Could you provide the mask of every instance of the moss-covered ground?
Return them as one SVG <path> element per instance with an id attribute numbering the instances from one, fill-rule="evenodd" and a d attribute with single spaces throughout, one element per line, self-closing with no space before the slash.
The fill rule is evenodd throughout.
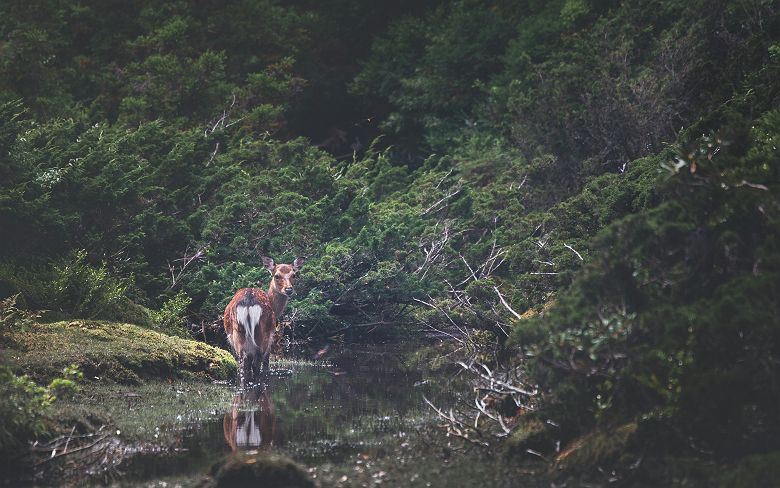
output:
<path id="1" fill-rule="evenodd" d="M 83 320 L 74 320 L 44 324 L 34 324 L 23 332 L 10 332 L 0 336 L 0 347 L 5 359 L 17 373 L 23 373 L 42 383 L 60 374 L 63 368 L 71 364 L 76 364 L 88 380 L 106 380 L 122 384 L 139 384 L 142 379 L 161 379 L 194 378 L 223 380 L 232 379 L 236 373 L 236 362 L 229 352 L 200 342 L 171 336 L 130 324 Z"/>

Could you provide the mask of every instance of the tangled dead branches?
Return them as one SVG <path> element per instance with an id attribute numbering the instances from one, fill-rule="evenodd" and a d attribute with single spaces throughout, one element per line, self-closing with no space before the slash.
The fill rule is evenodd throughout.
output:
<path id="1" fill-rule="evenodd" d="M 458 405 L 446 410 L 435 405 L 428 399 L 424 397 L 426 402 L 444 422 L 440 426 L 447 431 L 447 435 L 459 438 L 471 444 L 488 448 L 495 439 L 505 437 L 512 433 L 519 417 L 536 409 L 538 405 L 539 392 L 537 388 L 527 384 L 520 369 L 514 368 L 503 370 L 494 370 L 475 358 L 465 362 L 461 361 L 457 362 L 463 371 L 470 374 L 474 393 L 473 404 Z"/>

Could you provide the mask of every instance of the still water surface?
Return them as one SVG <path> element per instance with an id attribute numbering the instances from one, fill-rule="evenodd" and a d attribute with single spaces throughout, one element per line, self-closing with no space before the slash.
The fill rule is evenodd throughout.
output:
<path id="1" fill-rule="evenodd" d="M 280 370 L 264 385 L 236 393 L 231 403 L 194 422 L 180 426 L 182 438 L 179 454 L 169 452 L 165 456 L 140 454 L 126 465 L 120 486 L 188 486 L 208 472 L 210 466 L 233 451 L 265 451 L 282 453 L 298 462 L 323 486 L 482 486 L 491 478 L 490 485 L 518 486 L 514 475 L 500 472 L 493 458 L 479 453 L 461 454 L 457 443 L 451 443 L 435 425 L 439 422 L 423 397 L 443 406 L 454 405 L 459 394 L 471 395 L 463 378 L 452 368 L 431 369 L 430 358 L 421 361 L 410 347 L 392 345 L 383 347 L 347 346 L 330 348 L 325 363 L 278 365 L 288 367 L 289 371 Z"/>

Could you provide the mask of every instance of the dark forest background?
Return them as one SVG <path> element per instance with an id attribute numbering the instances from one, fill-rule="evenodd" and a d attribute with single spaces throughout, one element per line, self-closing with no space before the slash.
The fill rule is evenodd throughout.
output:
<path id="1" fill-rule="evenodd" d="M 288 315 L 295 338 L 372 341 L 410 337 L 434 329 L 500 346 L 500 368 L 523 368 L 544 393 L 540 418 L 555 418 L 569 439 L 590 429 L 640 419 L 644 445 L 696 450 L 718 460 L 777 451 L 780 437 L 780 151 L 780 5 L 769 0 L 347 1 L 3 1 L 0 9 L 0 295 L 7 298 L 2 327 L 14 327 L 19 310 L 46 310 L 41 319 L 90 318 L 128 322 L 220 344 L 220 315 L 236 288 L 268 282 L 261 254 L 288 263 L 297 255 L 309 256 Z"/>

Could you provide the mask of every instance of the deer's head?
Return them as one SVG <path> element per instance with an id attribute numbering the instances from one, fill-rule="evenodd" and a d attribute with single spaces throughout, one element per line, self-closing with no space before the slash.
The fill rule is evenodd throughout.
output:
<path id="1" fill-rule="evenodd" d="M 292 296 L 297 273 L 303 265 L 306 259 L 305 257 L 297 257 L 292 264 L 276 264 L 273 259 L 266 257 L 262 257 L 263 265 L 268 269 L 271 274 L 272 278 L 271 284 L 269 290 L 273 292 L 282 294 L 288 297 Z"/>

